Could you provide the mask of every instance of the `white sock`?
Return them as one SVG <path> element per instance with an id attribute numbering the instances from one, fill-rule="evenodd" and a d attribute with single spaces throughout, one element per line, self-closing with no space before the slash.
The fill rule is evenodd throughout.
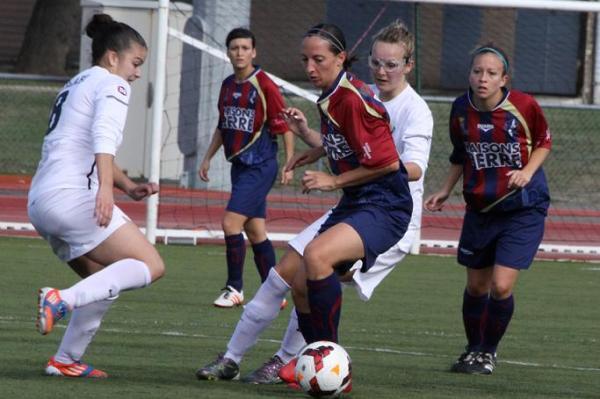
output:
<path id="1" fill-rule="evenodd" d="M 291 312 L 287 328 L 279 350 L 276 355 L 283 360 L 284 363 L 287 363 L 295 357 L 298 353 L 306 344 L 304 338 L 299 329 L 297 315 L 296 311 L 294 306 Z"/>
<path id="2" fill-rule="evenodd" d="M 245 354 L 256 342 L 259 336 L 265 328 L 269 326 L 279 313 L 281 303 L 291 288 L 272 267 L 267 278 L 260 287 L 252 300 L 244 307 L 244 311 L 228 344 L 225 356 L 239 364 Z"/>
<path id="3" fill-rule="evenodd" d="M 118 296 L 120 292 L 145 287 L 151 283 L 151 275 L 147 265 L 143 262 L 135 259 L 128 258 L 116 262 L 82 280 L 71 287 L 60 291 L 61 298 L 73 309 L 87 305 L 91 303 Z"/>
<path id="4" fill-rule="evenodd" d="M 95 335 L 101 323 L 104 316 L 116 298 L 117 297 L 99 301 L 75 309 L 72 313 L 67 328 L 57 352 L 54 359 L 59 362 L 69 364 L 81 360 L 88 346 Z"/>

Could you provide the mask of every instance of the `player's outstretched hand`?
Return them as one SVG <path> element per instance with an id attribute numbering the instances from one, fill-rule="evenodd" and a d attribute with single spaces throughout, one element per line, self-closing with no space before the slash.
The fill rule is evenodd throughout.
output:
<path id="1" fill-rule="evenodd" d="M 437 211 L 442 211 L 444 202 L 448 199 L 449 193 L 441 191 L 430 196 L 425 200 L 424 205 L 425 209 L 432 212 Z"/>
<path id="2" fill-rule="evenodd" d="M 97 224 L 101 227 L 105 227 L 108 226 L 112 218 L 112 215 L 114 203 L 114 198 L 112 190 L 112 187 L 106 188 L 101 186 L 98 190 L 96 197 L 96 202 L 94 212 L 94 216 L 96 219 Z"/>
<path id="3" fill-rule="evenodd" d="M 335 190 L 337 188 L 335 182 L 335 177 L 324 172 L 318 171 L 314 171 L 306 170 L 302 179 L 303 193 L 308 193 L 312 190 L 331 191 Z"/>
<path id="4" fill-rule="evenodd" d="M 159 187 L 157 183 L 150 182 L 146 183 L 141 183 L 136 185 L 133 189 L 128 192 L 128 195 L 133 199 L 137 201 L 141 200 L 149 196 L 158 192 L 159 191 Z"/>

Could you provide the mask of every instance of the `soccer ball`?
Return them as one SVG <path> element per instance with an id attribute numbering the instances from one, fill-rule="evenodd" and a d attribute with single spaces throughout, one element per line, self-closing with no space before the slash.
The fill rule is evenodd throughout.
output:
<path id="1" fill-rule="evenodd" d="M 345 350 L 339 345 L 335 343 L 327 341 L 317 341 L 304 347 L 299 353 L 295 371 L 296 380 L 302 389 L 311 396 L 318 397 L 338 397 L 351 383 L 351 359 Z"/>

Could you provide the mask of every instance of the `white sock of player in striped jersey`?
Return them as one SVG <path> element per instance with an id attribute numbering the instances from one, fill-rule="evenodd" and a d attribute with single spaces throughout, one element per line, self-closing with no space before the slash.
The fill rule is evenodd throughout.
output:
<path id="1" fill-rule="evenodd" d="M 306 344 L 303 336 L 299 329 L 297 315 L 295 308 L 294 306 L 291 311 L 289 322 L 280 348 L 276 354 L 285 363 L 287 363 L 295 357 L 298 353 Z"/>
<path id="2" fill-rule="evenodd" d="M 281 277 L 274 268 L 271 268 L 267 278 L 263 283 L 251 301 L 244 307 L 244 311 L 228 344 L 225 356 L 239 364 L 244 355 L 256 342 L 259 336 L 266 327 L 268 327 L 279 313 L 281 303 L 290 289 L 290 287 Z"/>
<path id="3" fill-rule="evenodd" d="M 114 301 L 118 297 L 114 297 L 92 303 L 74 310 L 71 315 L 67 328 L 54 359 L 59 362 L 69 364 L 81 360 L 87 348 L 100 326 L 104 316 Z"/>
<path id="4" fill-rule="evenodd" d="M 61 297 L 71 308 L 75 309 L 91 303 L 113 297 L 118 296 L 120 292 L 145 287 L 151 283 L 151 275 L 149 270 L 144 262 L 134 259 L 123 259 L 112 264 L 77 283 L 68 289 L 60 290 Z"/>

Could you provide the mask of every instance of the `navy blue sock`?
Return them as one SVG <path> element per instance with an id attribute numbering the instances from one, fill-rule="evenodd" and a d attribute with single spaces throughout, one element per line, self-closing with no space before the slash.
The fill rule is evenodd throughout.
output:
<path id="1" fill-rule="evenodd" d="M 463 318 L 463 322 L 468 343 L 468 351 L 477 351 L 480 349 L 482 338 L 482 322 L 488 301 L 488 294 L 482 296 L 476 297 L 469 294 L 465 288 L 463 299 L 463 305 L 462 310 Z"/>
<path id="2" fill-rule="evenodd" d="M 315 342 L 313 329 L 312 324 L 311 313 L 301 313 L 296 307 L 296 312 L 298 320 L 299 329 L 303 336 L 307 344 Z"/>
<path id="3" fill-rule="evenodd" d="M 261 279 L 261 283 L 265 281 L 268 275 L 270 268 L 274 266 L 276 263 L 275 251 L 270 240 L 267 239 L 257 244 L 253 244 L 252 247 L 254 254 L 254 260 Z"/>
<path id="4" fill-rule="evenodd" d="M 243 285 L 243 269 L 244 265 L 246 248 L 243 234 L 240 234 L 225 236 L 226 250 L 226 255 L 228 276 L 226 284 L 241 292 Z"/>
<path id="5" fill-rule="evenodd" d="M 502 300 L 497 300 L 493 298 L 490 298 L 488 306 L 487 317 L 484 322 L 483 338 L 482 345 L 482 351 L 493 353 L 495 353 L 498 345 L 504 334 L 512 318 L 514 310 L 514 301 L 513 294 L 507 298 Z"/>
<path id="6" fill-rule="evenodd" d="M 307 280 L 308 298 L 311 311 L 311 316 L 314 333 L 314 341 L 322 340 L 338 342 L 338 329 L 341 311 L 342 297 L 341 285 L 338 278 L 337 273 L 334 272 L 324 279 L 318 280 Z"/>

